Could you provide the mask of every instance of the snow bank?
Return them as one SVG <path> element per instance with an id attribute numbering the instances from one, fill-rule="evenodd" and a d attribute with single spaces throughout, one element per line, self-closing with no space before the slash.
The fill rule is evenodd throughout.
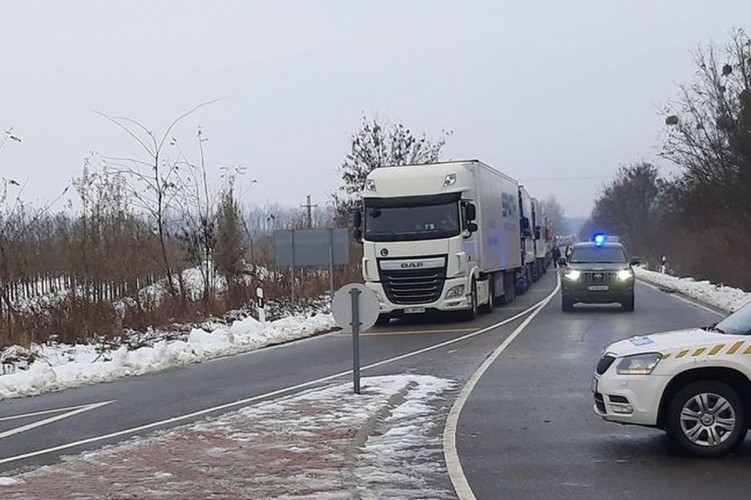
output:
<path id="1" fill-rule="evenodd" d="M 0 399 L 27 396 L 94 383 L 114 380 L 120 377 L 137 375 L 186 365 L 218 357 L 232 355 L 307 337 L 334 329 L 336 325 L 331 314 L 319 314 L 311 317 L 301 316 L 288 317 L 262 325 L 251 317 L 234 322 L 229 326 L 222 326 L 211 332 L 200 329 L 193 329 L 185 340 L 160 340 L 150 347 L 129 350 L 123 345 L 104 356 L 97 345 L 35 345 L 30 348 L 35 357 L 26 370 L 18 370 L 13 373 L 0 375 Z"/>
<path id="2" fill-rule="evenodd" d="M 736 288 L 713 284 L 708 281 L 697 281 L 689 277 L 680 278 L 648 270 L 637 266 L 635 273 L 637 277 L 669 290 L 681 293 L 687 296 L 729 312 L 733 312 L 751 301 L 751 294 Z"/>

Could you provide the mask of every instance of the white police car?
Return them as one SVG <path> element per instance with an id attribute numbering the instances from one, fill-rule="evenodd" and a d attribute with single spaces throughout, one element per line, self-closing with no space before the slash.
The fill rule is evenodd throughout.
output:
<path id="1" fill-rule="evenodd" d="M 680 448 L 691 454 L 701 456 L 720 456 L 733 450 L 744 438 L 751 422 L 751 303 L 714 326 L 635 337 L 614 343 L 607 347 L 597 366 L 593 381 L 596 413 L 607 421 L 662 428 Z"/>

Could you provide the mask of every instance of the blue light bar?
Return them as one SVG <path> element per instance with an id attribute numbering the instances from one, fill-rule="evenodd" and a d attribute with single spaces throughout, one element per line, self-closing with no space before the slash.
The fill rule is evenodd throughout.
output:
<path id="1" fill-rule="evenodd" d="M 602 246 L 605 242 L 607 237 L 603 234 L 597 234 L 593 237 L 596 246 Z"/>

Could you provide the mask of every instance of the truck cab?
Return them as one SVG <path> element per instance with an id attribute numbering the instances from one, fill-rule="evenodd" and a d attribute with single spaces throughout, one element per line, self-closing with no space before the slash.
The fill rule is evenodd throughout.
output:
<path id="1" fill-rule="evenodd" d="M 367 178 L 362 196 L 361 216 L 356 216 L 356 227 L 363 244 L 362 272 L 365 284 L 378 294 L 380 305 L 380 323 L 386 322 L 393 317 L 437 311 L 461 311 L 471 318 L 475 317 L 479 309 L 489 310 L 497 298 L 508 298 L 507 290 L 513 287 L 513 277 L 504 277 L 501 267 L 518 268 L 518 260 L 507 254 L 513 249 L 518 256 L 518 217 L 515 206 L 515 182 L 475 160 L 424 165 L 376 168 Z M 500 238 L 501 231 L 515 234 L 513 238 Z M 513 224 L 505 230 L 504 216 Z"/>

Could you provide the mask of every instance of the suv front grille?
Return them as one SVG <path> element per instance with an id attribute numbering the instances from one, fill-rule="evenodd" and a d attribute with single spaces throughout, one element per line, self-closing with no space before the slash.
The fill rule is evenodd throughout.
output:
<path id="1" fill-rule="evenodd" d="M 596 368 L 596 374 L 600 375 L 604 374 L 616 359 L 615 357 L 608 355 L 604 355 L 599 361 Z"/>
<path id="2" fill-rule="evenodd" d="M 584 283 L 593 284 L 606 284 L 614 282 L 618 273 L 610 271 L 582 271 L 582 279 Z"/>
<path id="3" fill-rule="evenodd" d="M 438 300 L 443 292 L 446 276 L 446 270 L 445 266 L 438 268 L 399 270 L 389 270 L 379 269 L 380 277 L 386 296 L 392 303 L 401 305 L 420 304 L 427 304 Z"/>

